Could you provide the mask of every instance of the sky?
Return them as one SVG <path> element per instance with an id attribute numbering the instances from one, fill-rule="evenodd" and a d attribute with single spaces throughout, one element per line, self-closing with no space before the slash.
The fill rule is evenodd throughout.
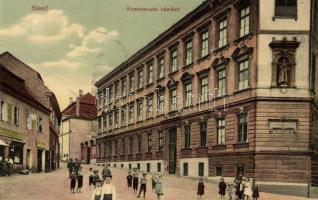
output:
<path id="1" fill-rule="evenodd" d="M 47 85 L 55 94 L 62 110 L 69 104 L 69 97 L 77 98 L 79 89 L 85 93 L 89 92 L 94 93 L 96 89 L 94 83 L 147 44 L 149 42 L 203 2 L 205 0 L 52 0 L 48 1 L 26 0 L 0 0 L 0 53 L 8 51 L 25 63 L 39 72 Z M 129 11 L 127 7 L 134 8 L 150 7 L 157 8 L 169 7 L 180 8 L 180 11 L 172 12 L 153 12 Z M 32 9 L 45 6 L 44 10 Z"/>

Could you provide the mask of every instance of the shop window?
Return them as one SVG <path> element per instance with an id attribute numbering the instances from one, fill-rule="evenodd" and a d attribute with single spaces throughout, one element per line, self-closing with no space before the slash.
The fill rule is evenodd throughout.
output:
<path id="1" fill-rule="evenodd" d="M 188 176 L 188 163 L 183 163 L 183 176 Z"/>
<path id="2" fill-rule="evenodd" d="M 15 164 L 23 164 L 23 144 L 15 143 L 12 142 L 9 150 L 9 154 L 10 158 L 12 158 Z"/>

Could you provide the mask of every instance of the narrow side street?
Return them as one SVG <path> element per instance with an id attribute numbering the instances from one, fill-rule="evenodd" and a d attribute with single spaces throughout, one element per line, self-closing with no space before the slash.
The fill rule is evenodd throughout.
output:
<path id="1" fill-rule="evenodd" d="M 68 173 L 65 164 L 61 164 L 61 169 L 50 173 L 46 173 L 26 175 L 14 175 L 10 177 L 0 177 L 0 200 L 18 200 L 16 199 L 30 200 L 90 200 L 93 188 L 90 189 L 88 185 L 88 178 L 87 176 L 90 165 L 83 165 L 84 179 L 84 184 L 82 193 L 72 194 L 69 189 L 69 184 Z M 197 199 L 196 191 L 197 189 L 197 180 L 186 178 L 180 178 L 173 176 L 165 176 L 163 180 L 164 188 L 164 193 L 163 200 L 193 200 Z M 113 178 L 113 183 L 116 187 L 119 198 L 119 200 L 126 200 L 137 199 L 132 190 L 128 191 L 126 184 L 126 178 L 127 172 L 124 170 L 111 168 L 114 179 Z M 202 200 L 215 200 L 220 199 L 218 192 L 217 185 L 210 182 L 205 182 L 205 194 Z M 304 200 L 307 198 L 260 193 L 261 197 L 260 200 Z M 156 200 L 156 196 L 152 193 L 151 188 L 150 176 L 148 176 L 146 199 L 151 200 Z M 100 166 L 100 172 L 102 169 Z"/>

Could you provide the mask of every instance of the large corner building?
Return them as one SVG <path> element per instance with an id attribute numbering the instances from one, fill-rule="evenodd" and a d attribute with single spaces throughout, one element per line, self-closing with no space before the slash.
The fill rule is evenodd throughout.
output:
<path id="1" fill-rule="evenodd" d="M 254 177 L 260 181 L 289 182 L 318 184 L 318 111 L 317 102 L 318 72 L 317 68 L 318 36 L 318 27 L 317 0 L 207 0 L 98 81 L 98 121 L 97 154 L 98 162 L 110 162 L 112 166 L 127 168 L 137 167 L 142 170 L 174 174 L 182 176 L 233 177 L 240 173 L 248 177 Z"/>

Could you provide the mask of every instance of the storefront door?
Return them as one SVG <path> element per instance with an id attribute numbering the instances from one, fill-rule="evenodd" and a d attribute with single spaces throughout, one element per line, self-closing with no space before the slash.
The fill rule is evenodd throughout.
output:
<path id="1" fill-rule="evenodd" d="M 169 130 L 169 164 L 168 168 L 169 170 L 169 174 L 175 174 L 176 172 L 176 131 L 177 133 L 176 128 L 173 128 Z"/>
<path id="2" fill-rule="evenodd" d="M 37 151 L 37 170 L 38 172 L 42 172 L 43 171 L 42 164 L 42 156 L 43 150 L 39 149 Z"/>
<path id="3" fill-rule="evenodd" d="M 87 147 L 87 162 L 85 163 L 90 164 L 90 161 L 91 157 L 90 159 L 91 155 L 91 148 L 89 147 Z"/>
<path id="4" fill-rule="evenodd" d="M 32 156 L 31 149 L 27 149 L 27 150 L 26 165 L 27 169 L 31 170 L 32 168 Z"/>

